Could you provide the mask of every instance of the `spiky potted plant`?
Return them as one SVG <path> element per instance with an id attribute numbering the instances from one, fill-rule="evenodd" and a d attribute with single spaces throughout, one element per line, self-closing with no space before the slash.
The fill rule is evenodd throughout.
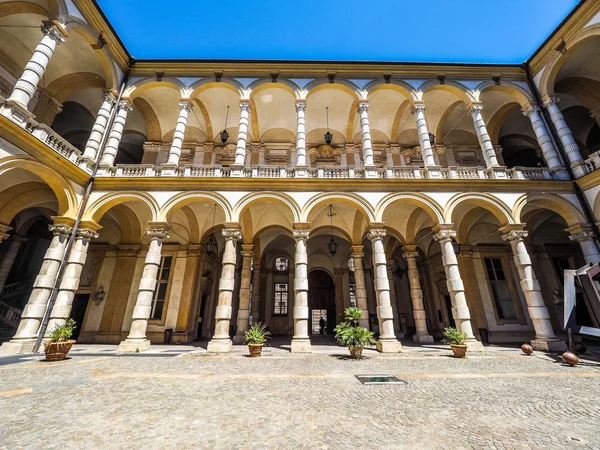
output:
<path id="1" fill-rule="evenodd" d="M 467 350 L 467 346 L 465 342 L 468 337 L 467 334 L 460 331 L 452 327 L 448 327 L 450 328 L 445 328 L 443 334 L 444 338 L 443 342 L 451 346 L 454 356 L 458 358 L 465 358 Z"/>
<path id="2" fill-rule="evenodd" d="M 75 327 L 76 322 L 72 319 L 68 319 L 64 324 L 57 325 L 50 333 L 50 341 L 45 343 L 45 352 L 47 361 L 60 361 L 65 359 L 72 346 L 76 341 L 70 339 L 76 326 Z"/>
<path id="3" fill-rule="evenodd" d="M 262 347 L 266 344 L 268 339 L 270 339 L 271 333 L 267 329 L 267 325 L 263 323 L 258 322 L 251 325 L 249 329 L 244 333 L 245 341 L 248 346 L 250 354 L 250 357 L 261 357 Z"/>
<path id="4" fill-rule="evenodd" d="M 375 342 L 374 333 L 365 328 L 357 326 L 359 322 L 363 317 L 363 312 L 361 309 L 354 307 L 350 307 L 345 310 L 345 317 L 346 321 L 341 323 L 335 327 L 335 336 L 337 341 L 342 345 L 348 347 L 352 358 L 357 359 L 361 359 L 364 346 L 374 344 Z"/>

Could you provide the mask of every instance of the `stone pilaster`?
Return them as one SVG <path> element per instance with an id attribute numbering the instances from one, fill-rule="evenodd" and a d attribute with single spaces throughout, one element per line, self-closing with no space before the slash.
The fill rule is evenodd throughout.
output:
<path id="1" fill-rule="evenodd" d="M 424 305 L 419 273 L 417 265 L 417 260 L 418 254 L 416 245 L 407 245 L 402 248 L 404 257 L 407 263 L 407 274 L 409 282 L 410 293 L 415 324 L 416 332 L 412 339 L 418 344 L 433 344 L 434 340 L 428 331 L 426 313 Z"/>
<path id="2" fill-rule="evenodd" d="M 310 233 L 308 228 L 308 224 L 294 224 L 293 236 L 296 242 L 295 259 L 295 273 L 294 286 L 295 298 L 293 310 L 294 328 L 294 333 L 291 345 L 291 352 L 298 353 L 311 353 L 311 345 L 308 333 L 309 314 L 308 295 L 308 274 L 307 247 L 307 242 Z"/>
<path id="3" fill-rule="evenodd" d="M 3 289 L 7 279 L 9 275 L 22 243 L 26 242 L 27 239 L 17 235 L 14 235 L 9 243 L 9 247 L 2 260 L 0 264 L 0 296 Z"/>
<path id="4" fill-rule="evenodd" d="M 569 239 L 579 244 L 583 254 L 585 262 L 589 264 L 593 264 L 600 263 L 600 252 L 594 234 L 591 230 L 590 226 L 575 225 L 566 229 L 567 232 L 570 233 Z"/>
<path id="5" fill-rule="evenodd" d="M 358 111 L 360 118 L 360 122 L 362 137 L 362 150 L 364 165 L 364 173 L 366 178 L 376 178 L 377 174 L 374 161 L 368 113 L 369 105 L 368 101 L 363 100 L 359 102 Z"/>
<path id="6" fill-rule="evenodd" d="M 530 256 L 527 249 L 524 239 L 528 236 L 528 232 L 524 230 L 524 225 L 507 225 L 499 230 L 504 233 L 501 239 L 509 242 L 512 248 L 514 261 L 520 276 L 520 283 L 525 296 L 529 314 L 535 330 L 535 340 L 531 341 L 532 346 L 536 349 L 544 351 L 564 351 L 567 349 L 566 344 L 558 339 L 554 334 L 550 320 L 550 316 L 542 296 L 540 285 L 534 272 Z"/>
<path id="7" fill-rule="evenodd" d="M 435 234 L 433 237 L 440 245 L 442 253 L 442 259 L 447 280 L 447 285 L 452 305 L 452 314 L 455 321 L 457 329 L 468 335 L 466 343 L 471 351 L 483 351 L 483 345 L 475 339 L 472 328 L 470 313 L 467 303 L 463 281 L 459 270 L 457 257 L 454 252 L 453 241 L 457 235 L 452 224 L 440 224 L 434 228 Z"/>
<path id="8" fill-rule="evenodd" d="M 359 322 L 359 326 L 369 329 L 369 313 L 367 303 L 367 294 L 365 282 L 365 277 L 363 263 L 364 254 L 363 251 L 364 248 L 361 244 L 356 246 L 352 246 L 352 256 L 354 263 L 355 296 L 356 294 L 357 307 L 363 311 L 363 319 Z"/>
<path id="9" fill-rule="evenodd" d="M 3 344 L 0 348 L 0 354 L 19 354 L 32 352 L 34 347 L 40 326 L 45 313 L 64 253 L 72 230 L 73 220 L 65 218 L 54 218 L 54 224 L 48 227 L 53 234 L 53 238 L 48 249 L 45 254 L 43 262 L 38 275 L 35 280 L 29 300 L 22 313 L 21 320 L 16 333 L 12 340 Z"/>
<path id="10" fill-rule="evenodd" d="M 544 106 L 547 110 L 561 142 L 564 148 L 571 168 L 575 177 L 578 178 L 586 174 L 588 171 L 587 167 L 583 159 L 578 146 L 569 127 L 566 122 L 558 104 L 560 100 L 555 96 L 546 96 L 543 102 Z"/>
<path id="11" fill-rule="evenodd" d="M 156 287 L 158 272 L 161 262 L 163 241 L 170 237 L 169 231 L 170 227 L 167 223 L 149 223 L 149 227 L 147 233 L 151 238 L 147 254 L 145 259 L 142 277 L 139 283 L 138 293 L 135 306 L 133 310 L 131 328 L 128 336 L 126 340 L 120 343 L 119 348 L 119 352 L 129 352 L 144 351 L 149 349 L 151 344 L 146 335 L 147 325 L 151 315 L 153 295 Z"/>
<path id="12" fill-rule="evenodd" d="M 127 118 L 129 112 L 133 110 L 133 107 L 129 100 L 122 100 L 119 104 L 118 113 L 116 117 L 106 145 L 104 153 L 101 160 L 101 166 L 106 167 L 112 167 L 114 164 L 125 126 Z"/>
<path id="13" fill-rule="evenodd" d="M 237 242 L 242 239 L 242 234 L 238 227 L 231 227 L 222 229 L 222 234 L 225 239 L 225 247 L 223 255 L 221 277 L 219 284 L 219 293 L 215 316 L 216 323 L 214 336 L 208 344 L 207 351 L 213 353 L 219 353 L 230 352 L 232 348 L 232 342 L 229 334 L 229 330 L 232 314 L 233 294 L 235 282 L 235 273 L 237 257 Z"/>
<path id="14" fill-rule="evenodd" d="M 169 152 L 167 164 L 174 167 L 178 166 L 183 144 L 189 114 L 192 110 L 192 102 L 188 99 L 181 99 L 179 102 L 179 108 L 180 112 L 177 121 L 174 135 L 171 147 Z"/>
<path id="15" fill-rule="evenodd" d="M 305 122 L 306 100 L 298 100 L 295 105 L 297 116 L 296 152 L 295 171 L 295 177 L 308 177 L 306 154 L 306 133 Z"/>
<path id="16" fill-rule="evenodd" d="M 86 260 L 91 240 L 99 237 L 96 232 L 100 227 L 94 226 L 91 228 L 80 228 L 77 232 L 77 236 L 71 250 L 67 264 L 61 281 L 56 299 L 50 315 L 50 318 L 46 332 L 46 338 L 58 326 L 63 325 L 70 316 L 74 297 L 79 287 L 81 274 Z M 81 322 L 76 326 L 81 327 Z"/>
<path id="17" fill-rule="evenodd" d="M 367 238 L 372 242 L 373 259 L 373 263 L 375 278 L 375 286 L 377 305 L 377 312 L 379 324 L 380 335 L 377 344 L 377 348 L 379 352 L 388 353 L 395 353 L 403 351 L 400 343 L 396 338 L 393 320 L 393 311 L 391 303 L 389 282 L 387 272 L 387 267 L 383 242 L 386 232 L 383 228 L 372 228 L 368 231 Z"/>
<path id="18" fill-rule="evenodd" d="M 241 100 L 239 104 L 240 108 L 240 115 L 236 150 L 235 157 L 235 161 L 231 168 L 231 177 L 242 177 L 245 175 L 244 170 L 246 154 L 246 148 L 248 131 L 250 110 L 251 110 L 250 102 L 247 100 Z"/>
<path id="19" fill-rule="evenodd" d="M 396 337 L 399 339 L 403 339 L 405 336 L 400 326 L 399 314 L 398 299 L 396 295 L 396 289 L 394 275 L 394 260 L 387 260 L 386 264 L 387 268 L 387 274 L 390 287 L 390 299 L 392 307 L 394 328 Z"/>
<path id="20" fill-rule="evenodd" d="M 255 259 L 253 264 L 252 283 L 251 313 L 252 323 L 261 321 L 260 312 L 260 288 L 261 270 L 260 259 Z"/>
<path id="21" fill-rule="evenodd" d="M 233 339 L 233 344 L 243 344 L 245 341 L 245 337 L 244 333 L 248 329 L 249 321 L 250 291 L 250 287 L 252 275 L 252 261 L 254 257 L 254 245 L 243 245 L 241 254 L 242 256 L 242 266 L 239 296 L 239 305 L 237 319 L 237 329 L 236 334 Z"/>
<path id="22" fill-rule="evenodd" d="M 117 100 L 113 91 L 105 91 L 103 94 L 103 102 L 99 110 L 89 138 L 86 145 L 83 156 L 88 162 L 88 166 L 93 166 L 97 158 L 102 138 L 104 136 L 111 112 Z"/>

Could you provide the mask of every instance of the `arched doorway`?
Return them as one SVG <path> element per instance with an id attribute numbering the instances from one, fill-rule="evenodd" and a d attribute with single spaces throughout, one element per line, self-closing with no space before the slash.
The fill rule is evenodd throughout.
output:
<path id="1" fill-rule="evenodd" d="M 326 322 L 324 334 L 334 334 L 334 329 L 337 323 L 336 316 L 335 288 L 333 279 L 329 273 L 322 269 L 314 269 L 309 274 L 308 279 L 309 289 L 308 294 L 310 311 L 309 316 L 309 326 L 310 334 L 320 334 L 320 323 L 321 316 Z"/>

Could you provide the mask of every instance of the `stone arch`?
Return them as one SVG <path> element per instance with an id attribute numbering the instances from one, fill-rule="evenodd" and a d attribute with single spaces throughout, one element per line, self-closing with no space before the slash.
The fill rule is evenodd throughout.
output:
<path id="1" fill-rule="evenodd" d="M 220 81 L 216 81 L 211 78 L 204 78 L 197 81 L 187 88 L 186 89 L 186 93 L 189 98 L 195 98 L 199 93 L 214 87 L 220 87 L 229 89 L 235 92 L 242 98 L 243 96 L 244 89 L 243 85 L 236 80 L 232 78 L 227 77 L 223 77 Z"/>
<path id="2" fill-rule="evenodd" d="M 161 81 L 157 81 L 156 77 L 149 77 L 136 81 L 125 89 L 123 97 L 128 98 L 138 97 L 151 88 L 157 86 L 173 88 L 179 92 L 180 97 L 185 97 L 186 92 L 186 86 L 178 78 L 172 77 L 163 77 Z"/>
<path id="3" fill-rule="evenodd" d="M 439 143 L 443 143 L 443 139 L 447 136 L 443 133 L 446 127 L 446 123 L 454 110 L 461 105 L 465 105 L 464 100 L 457 100 L 456 102 L 452 103 L 449 107 L 445 109 L 441 117 L 436 130 L 436 137 Z"/>
<path id="4" fill-rule="evenodd" d="M 151 220 L 156 222 L 158 219 L 158 215 L 159 207 L 156 201 L 149 193 L 138 191 L 123 191 L 121 192 L 111 192 L 103 195 L 88 205 L 83 216 L 84 220 L 89 220 L 98 223 L 104 214 L 113 207 L 120 204 L 131 201 L 139 201 L 147 206 L 150 212 Z"/>
<path id="5" fill-rule="evenodd" d="M 466 203 L 469 203 L 478 206 L 491 213 L 496 217 L 502 226 L 515 223 L 511 209 L 501 200 L 489 194 L 479 193 L 461 193 L 452 197 L 447 203 L 444 209 L 444 218 L 446 223 L 454 223 L 453 215 L 457 207 Z"/>
<path id="6" fill-rule="evenodd" d="M 312 210 L 318 205 L 325 202 L 340 202 L 352 205 L 358 210 L 362 212 L 369 222 L 375 222 L 375 213 L 372 207 L 367 200 L 357 194 L 337 192 L 332 192 L 330 193 L 325 193 L 317 194 L 307 201 L 301 211 L 301 221 L 306 222 Z"/>
<path id="7" fill-rule="evenodd" d="M 416 95 L 412 86 L 405 82 L 401 80 L 391 79 L 389 83 L 384 80 L 376 80 L 371 82 L 365 86 L 364 90 L 367 91 L 369 97 L 374 91 L 385 89 L 390 89 L 400 93 L 409 101 L 411 105 L 417 100 Z"/>
<path id="8" fill-rule="evenodd" d="M 169 215 L 177 209 L 182 208 L 187 205 L 202 200 L 207 200 L 220 206 L 224 212 L 225 222 L 232 222 L 232 208 L 227 199 L 223 196 L 214 192 L 196 191 L 191 191 L 178 194 L 169 199 L 158 211 L 158 221 L 167 221 Z"/>
<path id="9" fill-rule="evenodd" d="M 352 246 L 355 240 L 352 237 L 348 232 L 348 231 L 338 226 L 334 225 L 332 227 L 328 225 L 322 225 L 317 227 L 310 229 L 310 237 L 315 237 L 320 235 L 324 235 L 328 233 L 331 229 L 338 234 L 333 234 L 344 239 Z M 325 231 L 322 233 L 320 232 Z"/>
<path id="10" fill-rule="evenodd" d="M 562 217 L 569 226 L 577 224 L 587 224 L 585 217 L 577 207 L 567 200 L 555 194 L 544 193 L 546 194 L 537 193 L 539 194 L 524 194 L 516 201 L 513 210 L 513 215 L 518 222 L 524 223 L 524 212 L 527 206 L 535 206 L 542 209 L 548 209 L 556 213 Z M 600 201 L 597 199 L 594 206 L 595 206 L 594 212 L 597 213 L 600 208 Z"/>
<path id="11" fill-rule="evenodd" d="M 288 92 L 297 98 L 297 92 L 301 89 L 298 85 L 292 81 L 288 79 L 280 78 L 275 82 L 267 78 L 260 78 L 249 85 L 248 89 L 251 89 L 251 93 L 250 98 L 252 99 L 255 95 L 259 93 L 263 90 L 271 88 L 279 88 L 284 90 Z"/>
<path id="12" fill-rule="evenodd" d="M 399 106 L 396 112 L 392 126 L 390 140 L 392 142 L 397 142 L 398 140 L 400 128 L 400 121 L 403 116 L 408 108 L 411 107 L 412 103 L 410 100 L 406 100 Z M 406 122 L 403 126 L 406 126 Z M 405 122 L 409 121 L 407 119 Z"/>
<path id="13" fill-rule="evenodd" d="M 212 123 L 207 109 L 203 102 L 199 98 L 195 98 L 191 101 L 196 104 L 200 110 L 200 111 L 205 122 L 207 139 L 210 141 L 214 141 L 216 137 L 213 132 Z"/>
<path id="14" fill-rule="evenodd" d="M 67 22 L 69 17 L 68 12 L 68 8 L 64 0 L 48 0 L 48 4 L 50 15 L 50 20 L 56 20 L 63 24 Z"/>
<path id="15" fill-rule="evenodd" d="M 494 113 L 487 123 L 487 127 L 490 138 L 492 141 L 492 143 L 497 145 L 500 138 L 500 133 L 505 121 L 509 115 L 515 108 L 520 106 L 518 102 L 511 102 L 502 106 L 497 110 Z"/>
<path id="16" fill-rule="evenodd" d="M 53 191 L 44 183 L 29 182 L 15 185 L 1 192 L 0 199 L 0 224 L 9 224 L 18 213 L 26 209 L 55 203 L 57 199 Z"/>
<path id="17" fill-rule="evenodd" d="M 9 1 L 7 2 L 0 3 L 0 18 L 6 17 L 11 15 L 20 14 L 33 14 L 43 16 L 50 18 L 51 13 L 41 6 L 32 2 L 20 1 Z"/>
<path id="18" fill-rule="evenodd" d="M 312 95 L 322 90 L 331 89 L 338 90 L 348 94 L 356 100 L 360 99 L 358 92 L 359 90 L 358 86 L 346 80 L 340 79 L 336 79 L 334 83 L 330 83 L 328 79 L 318 79 L 308 84 L 305 88 L 307 92 L 306 97 L 307 100 Z"/>
<path id="19" fill-rule="evenodd" d="M 509 95 L 518 103 L 523 107 L 534 102 L 533 98 L 529 92 L 523 88 L 513 83 L 501 81 L 499 85 L 492 81 L 485 81 L 477 86 L 474 90 L 475 93 L 478 93 L 476 98 L 479 99 L 479 95 L 486 91 L 496 91 L 505 93 Z"/>
<path id="20" fill-rule="evenodd" d="M 419 90 L 421 99 L 423 95 L 430 91 L 439 90 L 450 92 L 456 96 L 467 105 L 477 100 L 466 86 L 458 82 L 450 80 L 446 80 L 444 84 L 440 84 L 439 80 L 431 80 L 420 86 Z"/>
<path id="21" fill-rule="evenodd" d="M 58 212 L 61 216 L 76 217 L 78 211 L 79 201 L 75 193 L 68 180 L 47 166 L 29 157 L 7 157 L 0 159 L 0 176 L 3 174 L 15 169 L 21 169 L 29 172 L 39 177 L 50 187 L 56 196 L 58 203 Z"/>
<path id="22" fill-rule="evenodd" d="M 235 205 L 232 212 L 232 221 L 239 221 L 240 218 L 243 211 L 253 203 L 265 199 L 270 199 L 281 203 L 288 207 L 293 216 L 294 222 L 301 222 L 301 211 L 299 206 L 295 200 L 290 196 L 284 193 L 281 193 L 269 191 L 248 194 L 238 201 Z"/>
<path id="23" fill-rule="evenodd" d="M 133 103 L 137 108 L 145 123 L 147 131 L 147 135 L 146 137 L 149 141 L 160 142 L 162 138 L 162 132 L 159 119 L 152 106 L 148 101 L 141 97 L 138 97 L 133 100 Z"/>
<path id="24" fill-rule="evenodd" d="M 375 222 L 383 222 L 383 216 L 386 209 L 392 204 L 398 201 L 408 203 L 421 208 L 430 216 L 435 225 L 444 222 L 444 212 L 442 207 L 434 200 L 430 197 L 426 195 L 418 193 L 392 193 L 380 200 L 375 209 Z"/>

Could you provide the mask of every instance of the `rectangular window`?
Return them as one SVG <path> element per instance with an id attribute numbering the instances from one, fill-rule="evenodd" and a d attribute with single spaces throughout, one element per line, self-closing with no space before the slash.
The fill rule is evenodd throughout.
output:
<path id="1" fill-rule="evenodd" d="M 485 258 L 485 262 L 488 278 L 490 282 L 498 315 L 500 319 L 515 319 L 516 317 L 508 285 L 500 258 Z"/>
<path id="2" fill-rule="evenodd" d="M 288 283 L 276 283 L 275 286 L 274 311 L 274 315 L 288 315 Z"/>
<path id="3" fill-rule="evenodd" d="M 350 303 L 352 307 L 356 307 L 357 306 L 356 289 L 356 285 L 355 283 L 351 283 L 349 284 L 350 298 Z"/>
<path id="4" fill-rule="evenodd" d="M 150 319 L 157 320 L 163 319 L 162 317 L 166 296 L 172 261 L 172 256 L 166 256 L 161 258 L 161 262 L 158 270 L 156 287 L 153 295 Z"/>

